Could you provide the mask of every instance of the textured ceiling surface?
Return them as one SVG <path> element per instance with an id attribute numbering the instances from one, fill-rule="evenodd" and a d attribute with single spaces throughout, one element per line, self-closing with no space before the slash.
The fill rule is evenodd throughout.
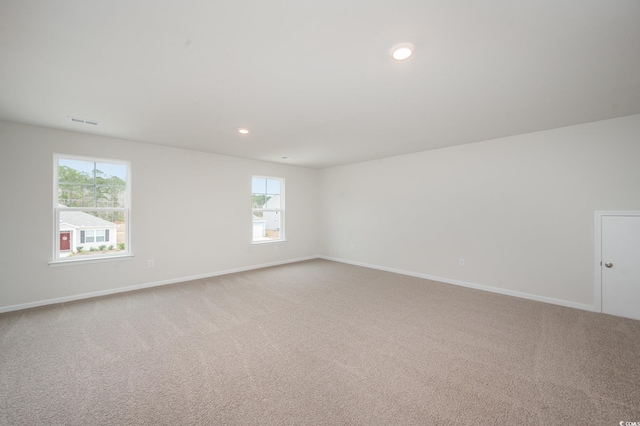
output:
<path id="1" fill-rule="evenodd" d="M 0 119 L 240 157 L 321 168 L 640 113 L 640 1 L 634 0 L 509 1 L 359 0 L 290 1 L 96 0 L 1 0 L 0 5 Z M 389 53 L 392 46 L 407 41 L 417 46 L 414 55 L 403 63 L 392 60 Z M 69 116 L 99 122 L 98 126 L 71 122 Z M 237 133 L 243 126 L 251 130 L 247 136 Z"/>

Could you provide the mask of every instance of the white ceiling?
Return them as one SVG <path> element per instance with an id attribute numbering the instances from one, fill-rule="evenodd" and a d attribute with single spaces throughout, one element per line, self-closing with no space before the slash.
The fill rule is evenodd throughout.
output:
<path id="1" fill-rule="evenodd" d="M 473 0 L 288 0 L 201 0 L 0 0 L 0 119 L 242 157 L 320 168 L 640 113 L 640 0 L 494 0 L 481 2 Z M 415 55 L 403 63 L 390 59 L 389 48 L 403 41 L 416 45 Z M 98 121 L 97 127 L 69 122 L 69 116 Z M 236 130 L 246 126 L 252 133 L 243 137 Z"/>

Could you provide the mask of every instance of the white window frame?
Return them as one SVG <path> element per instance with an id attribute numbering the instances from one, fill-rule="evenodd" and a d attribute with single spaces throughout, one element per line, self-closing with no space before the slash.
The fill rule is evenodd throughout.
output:
<path id="1" fill-rule="evenodd" d="M 285 178 L 279 177 L 256 175 L 252 175 L 251 179 L 263 179 L 276 180 L 280 181 L 280 208 L 276 209 L 271 209 L 253 208 L 253 203 L 251 204 L 252 208 L 251 216 L 252 224 L 251 223 L 252 228 L 251 244 L 267 244 L 284 242 L 286 241 L 285 234 Z M 280 214 L 280 224 L 279 239 L 271 239 L 260 241 L 255 241 L 253 235 L 253 217 L 255 212 L 274 212 Z M 253 195 L 253 188 L 251 188 L 251 195 Z"/>
<path id="2" fill-rule="evenodd" d="M 60 154 L 53 154 L 53 214 L 54 218 L 53 235 L 53 259 L 49 263 L 50 266 L 55 266 L 84 263 L 129 259 L 133 257 L 131 241 L 132 230 L 131 223 L 131 164 L 129 161 L 105 158 Z M 125 200 L 125 207 L 120 208 L 96 207 L 58 207 L 58 167 L 60 159 L 65 159 L 85 161 L 100 163 L 109 163 L 123 165 L 127 168 Z M 123 213 L 126 227 L 125 240 L 125 250 L 120 254 L 104 254 L 97 252 L 93 255 L 74 256 L 72 257 L 60 257 L 60 243 L 59 239 L 60 231 L 60 211 L 76 211 L 111 212 L 115 211 Z"/>

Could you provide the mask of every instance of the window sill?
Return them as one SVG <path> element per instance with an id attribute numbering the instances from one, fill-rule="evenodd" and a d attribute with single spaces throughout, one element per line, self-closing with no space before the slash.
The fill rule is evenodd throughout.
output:
<path id="1" fill-rule="evenodd" d="M 251 245 L 275 244 L 273 243 L 282 243 L 288 241 L 285 239 L 281 239 L 283 240 L 277 240 L 259 241 L 252 241 Z"/>
<path id="2" fill-rule="evenodd" d="M 131 260 L 134 256 L 131 254 L 126 255 L 121 255 L 105 257 L 98 257 L 83 259 L 63 259 L 55 260 L 48 262 L 49 266 L 54 267 L 64 266 L 93 263 L 97 263 L 113 261 Z"/>

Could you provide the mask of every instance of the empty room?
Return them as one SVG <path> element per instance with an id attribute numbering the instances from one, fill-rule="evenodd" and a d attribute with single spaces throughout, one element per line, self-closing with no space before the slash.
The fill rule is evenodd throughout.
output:
<path id="1" fill-rule="evenodd" d="M 640 425 L 640 2 L 633 0 L 505 1 L 384 0 L 376 1 L 58 0 L 0 0 L 0 314 L 0 425 L 495 425 Z"/>

